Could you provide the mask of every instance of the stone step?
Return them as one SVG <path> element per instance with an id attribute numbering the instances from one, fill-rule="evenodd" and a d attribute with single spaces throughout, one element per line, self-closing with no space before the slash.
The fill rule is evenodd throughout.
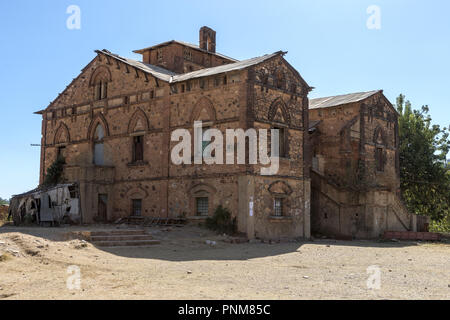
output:
<path id="1" fill-rule="evenodd" d="M 126 241 L 102 241 L 92 242 L 94 246 L 105 247 L 109 247 L 136 246 L 148 246 L 160 244 L 160 240 L 130 240 Z"/>
<path id="2" fill-rule="evenodd" d="M 95 231 L 90 233 L 91 237 L 102 236 L 118 236 L 137 235 L 144 235 L 146 234 L 145 230 L 112 230 L 108 231 Z"/>
<path id="3" fill-rule="evenodd" d="M 91 242 L 110 241 L 119 241 L 148 240 L 153 240 L 153 237 L 150 235 L 146 235 L 142 234 L 144 235 L 113 235 L 95 236 L 91 236 Z"/>

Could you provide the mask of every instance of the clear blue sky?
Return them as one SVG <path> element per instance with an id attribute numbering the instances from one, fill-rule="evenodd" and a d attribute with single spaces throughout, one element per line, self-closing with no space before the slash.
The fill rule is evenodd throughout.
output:
<path id="1" fill-rule="evenodd" d="M 38 183 L 40 149 L 29 145 L 40 142 L 41 118 L 32 112 L 45 108 L 95 56 L 94 50 L 104 48 L 130 58 L 139 58 L 131 51 L 172 39 L 198 43 L 198 29 L 205 24 L 217 30 L 217 51 L 238 59 L 243 59 L 281 50 L 288 51 L 287 59 L 302 75 L 310 85 L 316 87 L 310 97 L 316 97 L 378 89 L 384 89 L 387 97 L 394 103 L 397 95 L 403 92 L 416 108 L 428 103 L 434 121 L 446 127 L 450 122 L 448 96 L 450 92 L 450 0 L 347 0 L 309 1 L 291 0 L 267 1 L 231 0 L 147 1 L 17 0 L 0 2 L 0 82 L 1 104 L 0 138 L 1 143 L 0 160 L 0 197 L 7 198 L 35 187 Z M 66 26 L 67 15 L 66 10 L 69 5 L 78 5 L 81 10 L 81 30 L 69 30 Z M 378 5 L 381 10 L 381 30 L 370 30 L 365 26 L 369 15 L 366 11 L 370 5 Z"/>

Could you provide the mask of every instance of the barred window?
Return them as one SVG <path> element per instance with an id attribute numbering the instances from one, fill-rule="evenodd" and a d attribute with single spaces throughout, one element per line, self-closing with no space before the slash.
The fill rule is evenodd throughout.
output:
<path id="1" fill-rule="evenodd" d="M 274 216 L 280 217 L 283 216 L 283 199 L 281 198 L 275 198 L 274 203 Z"/>
<path id="2" fill-rule="evenodd" d="M 201 197 L 203 198 L 198 198 L 196 199 L 197 211 L 197 216 L 208 216 L 209 214 L 209 199 L 206 197 Z"/>
<path id="3" fill-rule="evenodd" d="M 136 200 L 132 200 L 132 216 L 138 217 L 142 216 L 142 200 L 140 199 L 134 199 Z"/>
<path id="4" fill-rule="evenodd" d="M 375 156 L 376 166 L 377 171 L 382 172 L 384 171 L 384 160 L 383 149 L 381 148 L 376 148 Z"/>

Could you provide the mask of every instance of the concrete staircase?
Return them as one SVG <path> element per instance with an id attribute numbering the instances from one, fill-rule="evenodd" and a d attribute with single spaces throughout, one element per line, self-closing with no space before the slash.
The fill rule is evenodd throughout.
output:
<path id="1" fill-rule="evenodd" d="M 160 240 L 154 240 L 152 236 L 146 233 L 145 230 L 115 230 L 111 231 L 99 231 L 91 232 L 90 236 L 90 240 L 93 245 L 100 247 L 111 247 L 134 246 L 147 246 L 160 244 Z"/>

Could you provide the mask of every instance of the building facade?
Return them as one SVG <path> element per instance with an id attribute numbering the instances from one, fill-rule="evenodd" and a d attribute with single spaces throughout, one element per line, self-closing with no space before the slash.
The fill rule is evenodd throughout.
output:
<path id="1" fill-rule="evenodd" d="M 400 197 L 400 183 L 398 119 L 398 113 L 380 90 L 332 97 L 312 99 L 310 103 L 311 134 L 313 147 L 312 184 L 312 233 L 330 236 L 349 238 L 377 238 L 386 231 L 407 231 L 416 229 L 414 216 L 409 214 Z"/>
<path id="2" fill-rule="evenodd" d="M 216 33 L 207 26 L 200 29 L 199 46 L 177 41 L 171 41 L 137 51 L 142 57 L 142 61 L 130 60 L 105 50 L 96 51 L 97 55 L 53 102 L 38 114 L 42 115 L 41 184 L 47 170 L 60 155 L 65 158 L 64 183 L 75 183 L 79 186 L 81 215 L 84 223 L 111 221 L 126 217 L 183 217 L 195 221 L 201 221 L 210 216 L 219 205 L 229 209 L 237 221 L 239 231 L 251 238 L 309 238 L 311 234 L 311 200 L 320 208 L 329 194 L 316 185 L 317 195 L 311 195 L 311 177 L 326 184 L 327 188 L 332 185 L 324 176 L 342 176 L 349 184 L 357 181 L 362 173 L 356 169 L 362 163 L 371 167 L 373 154 L 383 158 L 384 175 L 377 175 L 377 181 L 386 181 L 385 197 L 389 197 L 399 186 L 398 171 L 395 166 L 398 160 L 396 128 L 393 117 L 387 122 L 377 116 L 379 111 L 352 105 L 340 116 L 347 129 L 342 135 L 338 124 L 330 130 L 327 119 L 316 115 L 316 110 L 309 110 L 308 94 L 312 89 L 301 76 L 284 58 L 284 51 L 246 60 L 238 61 L 216 52 Z M 262 164 L 237 164 L 236 155 L 234 164 L 174 164 L 171 159 L 172 151 L 178 142 L 172 140 L 172 133 L 179 129 L 188 129 L 193 141 L 195 121 L 202 121 L 203 129 L 218 129 L 225 136 L 228 129 L 278 129 L 280 133 L 279 171 L 273 175 L 261 175 Z M 355 200 L 358 205 L 379 201 L 379 192 Z M 325 223 L 317 230 L 326 232 L 334 229 Z M 322 122 L 314 130 L 310 116 Z M 362 143 L 355 135 L 357 130 L 366 137 Z M 355 236 L 374 236 L 374 232 L 363 232 Z M 372 171 L 368 170 L 363 175 L 369 181 Z M 314 141 L 319 142 L 314 147 L 314 158 L 311 152 Z M 338 140 L 342 149 L 336 149 Z M 311 171 L 313 161 L 317 166 Z M 374 130 L 380 133 L 374 138 Z M 322 108 L 326 112 L 332 109 Z"/>
<path id="3" fill-rule="evenodd" d="M 192 220 L 202 220 L 220 205 L 229 209 L 238 222 L 238 230 L 250 237 L 273 238 L 310 237 L 310 172 L 308 124 L 308 93 L 311 89 L 295 69 L 283 58 L 284 53 L 280 52 L 243 61 L 237 61 L 215 52 L 215 32 L 205 27 L 200 30 L 200 47 L 176 41 L 136 51 L 143 55 L 143 62 L 126 59 L 105 50 L 97 51 L 97 56 L 83 69 L 81 73 L 49 107 L 39 112 L 42 116 L 41 183 L 47 170 L 61 154 L 65 159 L 64 177 L 66 182 L 79 184 L 83 222 L 111 221 L 130 216 L 153 217 L 186 217 Z M 278 174 L 268 176 L 260 175 L 261 164 L 216 165 L 174 164 L 171 160 L 171 151 L 177 142 L 171 142 L 171 133 L 178 129 L 187 129 L 194 137 L 193 126 L 195 121 L 202 121 L 204 128 L 217 128 L 225 135 L 226 129 L 264 129 L 279 128 L 282 133 L 283 147 Z"/>

